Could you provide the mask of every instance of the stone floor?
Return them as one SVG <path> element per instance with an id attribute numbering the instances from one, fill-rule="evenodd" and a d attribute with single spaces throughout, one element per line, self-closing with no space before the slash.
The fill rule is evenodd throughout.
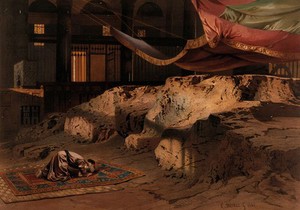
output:
<path id="1" fill-rule="evenodd" d="M 103 159 L 110 162 L 126 165 L 139 169 L 146 173 L 144 177 L 132 180 L 128 182 L 120 184 L 125 190 L 106 193 L 92 194 L 59 198 L 25 202 L 20 203 L 6 204 L 0 200 L 0 210 L 35 210 L 42 209 L 46 210 L 54 209 L 58 210 L 79 209 L 99 210 L 104 209 L 173 209 L 174 207 L 166 201 L 156 197 L 147 190 L 144 189 L 143 185 L 151 185 L 152 189 L 162 187 L 159 183 L 163 183 L 170 185 L 175 183 L 164 177 L 164 172 L 160 170 L 151 152 L 141 154 L 126 152 L 122 148 L 122 140 L 119 136 L 105 144 L 82 145 L 74 143 L 63 134 L 55 136 L 58 143 L 63 141 L 66 148 L 70 150 L 75 151 L 85 156 L 97 159 Z M 28 164 L 34 164 L 42 162 L 47 162 L 47 159 L 43 161 L 34 161 L 23 158 L 16 161 L 9 149 L 2 148 L 0 152 L 0 168 L 8 168 L 6 167 Z M 155 184 L 158 180 L 160 182 Z"/>
<path id="2" fill-rule="evenodd" d="M 120 185 L 124 190 L 105 193 L 91 194 L 33 201 L 9 204 L 5 204 L 0 199 L 0 209 L 3 210 L 54 210 L 85 209 L 91 210 L 114 209 L 127 210 L 143 209 L 147 210 L 154 209 L 168 210 L 169 209 L 181 209 L 185 210 L 200 209 L 232 209 L 236 210 L 245 209 L 268 209 L 272 210 L 281 209 L 300 209 L 300 205 L 290 205 L 292 198 L 288 197 L 284 194 L 278 197 L 270 196 L 266 193 L 259 192 L 255 186 L 262 183 L 261 179 L 264 175 L 258 171 L 257 176 L 251 177 L 236 177 L 230 180 L 226 183 L 218 182 L 214 184 L 200 183 L 196 183 L 186 178 L 177 177 L 170 171 L 164 171 L 159 167 L 154 155 L 153 151 L 145 152 L 128 151 L 124 149 L 124 139 L 116 135 L 109 141 L 105 143 L 89 144 L 82 144 L 74 143 L 73 138 L 63 133 L 60 133 L 40 143 L 45 144 L 50 141 L 60 147 L 56 149 L 68 149 L 79 153 L 88 158 L 101 159 L 114 163 L 129 166 L 141 170 L 145 173 L 144 177 L 131 180 Z M 12 153 L 11 149 L 7 148 L 7 144 L 3 143 L 0 152 L 0 169 L 18 165 L 42 163 L 46 163 L 51 156 L 51 154 L 44 160 L 34 160 L 26 158 L 15 158 Z M 294 182 L 295 188 L 300 189 L 299 182 Z M 284 206 L 277 203 L 286 203 Z M 288 175 L 284 178 L 288 179 Z"/>

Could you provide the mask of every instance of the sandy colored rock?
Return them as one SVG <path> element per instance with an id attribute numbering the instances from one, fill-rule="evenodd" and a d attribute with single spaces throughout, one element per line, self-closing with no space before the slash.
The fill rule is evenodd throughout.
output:
<path id="1" fill-rule="evenodd" d="M 65 114 L 63 113 L 52 113 L 45 117 L 45 118 L 42 122 L 36 125 L 29 127 L 22 128 L 19 132 L 15 139 L 15 143 L 18 143 L 16 144 L 31 142 L 40 141 L 50 136 L 52 136 L 63 131 L 64 129 L 65 118 Z"/>
<path id="2" fill-rule="evenodd" d="M 169 78 L 164 87 L 120 87 L 112 89 L 87 103 L 72 109 L 68 112 L 65 127 L 66 133 L 53 134 L 45 140 L 16 146 L 14 150 L 18 157 L 40 161 L 36 158 L 43 148 L 51 145 L 54 150 L 69 149 L 95 159 L 99 158 L 145 171 L 145 176 L 122 184 L 126 190 L 134 196 L 142 195 L 141 199 L 150 201 L 152 207 L 142 202 L 135 205 L 126 204 L 127 209 L 149 209 L 153 208 L 174 209 L 298 209 L 300 197 L 300 145 L 299 141 L 300 131 L 300 109 L 297 91 L 297 81 L 278 77 L 253 75 L 233 76 L 195 76 Z M 87 139 L 83 142 L 96 144 L 77 144 L 72 140 L 78 137 Z M 112 202 L 109 206 L 115 209 L 125 207 Z M 102 197 L 85 196 L 88 202 Z M 124 202 L 124 198 L 117 193 L 111 196 L 116 196 Z"/>
<path id="3" fill-rule="evenodd" d="M 129 133 L 140 132 L 143 128 L 144 117 L 155 101 L 156 97 L 157 87 L 143 86 L 144 87 L 132 86 L 123 86 L 121 87 L 117 87 L 104 92 L 104 93 L 88 102 L 73 108 L 68 111 L 64 128 L 66 133 L 85 139 L 90 142 L 102 142 L 108 140 L 110 136 L 117 132 L 126 137 Z"/>
<path id="4" fill-rule="evenodd" d="M 135 134 L 131 135 L 126 138 L 126 145 L 130 148 L 140 149 L 137 145 L 145 145 L 149 138 L 153 140 L 151 147 L 159 142 L 157 139 L 161 137 L 163 130 L 171 128 L 190 127 L 198 120 L 205 119 L 210 115 L 216 113 L 228 112 L 234 109 L 255 107 L 260 106 L 261 102 L 285 103 L 296 100 L 293 89 L 291 87 L 294 83 L 292 80 L 269 76 L 250 75 L 236 76 L 220 76 L 196 75 L 195 76 L 179 77 L 173 77 L 168 79 L 163 87 L 158 91 L 156 102 L 146 115 L 143 131 L 139 134 Z M 144 143 L 137 143 L 139 141 Z"/>

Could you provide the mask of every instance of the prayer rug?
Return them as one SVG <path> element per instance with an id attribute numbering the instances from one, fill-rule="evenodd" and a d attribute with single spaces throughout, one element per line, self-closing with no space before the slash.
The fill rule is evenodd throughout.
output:
<path id="1" fill-rule="evenodd" d="M 113 164 L 101 162 L 102 163 L 97 163 L 99 170 L 96 174 L 88 177 L 73 178 L 64 182 L 53 182 L 43 179 L 35 177 L 35 173 L 38 167 L 39 166 L 31 167 L 25 166 L 17 168 L 3 170 L 0 174 L 0 195 L 2 200 L 6 203 L 40 199 L 45 198 L 62 197 L 70 195 L 77 195 L 90 193 L 105 192 L 123 189 L 120 187 L 112 186 L 120 183 L 128 181 L 132 179 L 140 177 L 144 175 L 143 173 L 137 170 Z"/>

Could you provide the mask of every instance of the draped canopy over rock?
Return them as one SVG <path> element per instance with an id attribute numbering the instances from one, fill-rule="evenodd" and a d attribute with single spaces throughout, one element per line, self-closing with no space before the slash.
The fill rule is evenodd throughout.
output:
<path id="1" fill-rule="evenodd" d="M 142 40 L 131 37 L 114 28 L 111 28 L 112 33 L 117 40 L 144 59 L 156 65 L 168 65 L 173 63 L 182 68 L 187 70 L 203 72 L 207 72 L 227 70 L 242 66 L 272 63 L 286 62 L 296 60 L 300 60 L 300 25 L 297 17 L 300 17 L 300 2 L 296 0 L 201 0 L 191 0 L 201 20 L 204 31 L 202 36 L 192 40 L 188 40 L 182 51 L 176 57 L 169 57 L 160 52 Z"/>

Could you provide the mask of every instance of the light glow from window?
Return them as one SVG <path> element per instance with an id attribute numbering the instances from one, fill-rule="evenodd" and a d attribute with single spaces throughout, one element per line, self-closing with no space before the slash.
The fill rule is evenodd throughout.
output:
<path id="1" fill-rule="evenodd" d="M 34 34 L 45 34 L 45 25 L 43 24 L 34 24 Z"/>
<path id="2" fill-rule="evenodd" d="M 146 30 L 144 29 L 138 29 L 137 32 L 137 36 L 140 37 L 146 37 Z"/>
<path id="3" fill-rule="evenodd" d="M 45 44 L 41 42 L 34 42 L 34 46 L 37 47 L 44 47 Z"/>
<path id="4" fill-rule="evenodd" d="M 106 26 L 103 25 L 102 30 L 103 31 L 102 34 L 104 36 L 113 36 L 111 34 L 110 27 Z"/>

